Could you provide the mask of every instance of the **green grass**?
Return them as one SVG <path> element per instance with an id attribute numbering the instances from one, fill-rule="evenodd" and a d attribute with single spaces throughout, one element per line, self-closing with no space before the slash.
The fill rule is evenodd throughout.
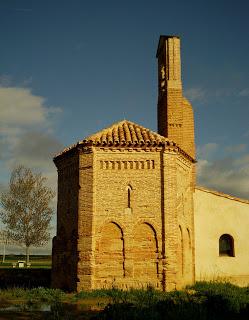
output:
<path id="1" fill-rule="evenodd" d="M 65 299 L 66 295 L 62 290 L 57 289 L 53 289 L 40 287 L 41 288 L 25 289 L 21 288 L 5 289 L 0 290 L 0 299 L 4 300 L 9 302 L 19 300 L 23 302 L 49 302 L 47 303 L 56 302 L 60 302 Z"/>
<path id="2" fill-rule="evenodd" d="M 99 315 L 99 319 L 118 320 L 164 320 L 162 319 L 173 320 L 183 319 L 186 320 L 234 320 L 249 319 L 249 287 L 241 288 L 230 283 L 216 282 L 198 282 L 193 286 L 189 286 L 185 290 L 168 292 L 162 292 L 149 288 L 146 290 L 134 290 L 124 291 L 120 290 L 102 291 L 102 295 L 109 295 L 112 301 Z M 76 296 L 85 296 L 87 293 L 80 293 Z M 101 291 L 98 291 L 98 296 L 101 296 Z M 92 292 L 93 296 L 97 292 Z"/>
<path id="3" fill-rule="evenodd" d="M 30 268 L 51 268 L 52 262 L 52 260 L 51 255 L 30 255 L 30 261 L 31 265 Z M 6 255 L 4 264 L 2 261 L 2 255 L 0 255 L 0 268 L 13 268 L 13 263 L 17 263 L 17 261 L 25 261 L 26 259 L 25 255 Z"/>
<path id="4" fill-rule="evenodd" d="M 112 289 L 102 289 L 69 294 L 57 289 L 52 289 L 38 288 L 27 290 L 21 288 L 17 288 L 5 290 L 0 290 L 0 304 L 13 303 L 27 305 L 35 305 L 39 303 L 48 303 L 62 315 L 64 308 L 75 310 L 75 319 L 88 310 L 90 315 L 91 308 L 96 308 L 94 319 L 109 320 L 179 320 L 244 320 L 249 319 L 249 287 L 241 288 L 230 283 L 216 282 L 197 282 L 195 285 L 189 286 L 185 289 L 180 291 L 162 292 L 149 287 L 145 290 L 139 289 L 122 290 L 114 288 Z"/>

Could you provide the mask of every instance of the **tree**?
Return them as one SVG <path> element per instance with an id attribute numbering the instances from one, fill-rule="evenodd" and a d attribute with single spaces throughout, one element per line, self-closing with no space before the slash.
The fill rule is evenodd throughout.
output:
<path id="1" fill-rule="evenodd" d="M 8 190 L 0 194 L 0 201 L 3 209 L 0 213 L 3 222 L 6 226 L 8 230 L 10 238 L 19 243 L 25 245 L 26 249 L 26 262 L 29 263 L 29 252 L 30 246 L 38 247 L 47 243 L 50 237 L 49 230 L 50 222 L 54 212 L 50 205 L 51 200 L 54 198 L 55 194 L 52 189 L 45 185 L 46 180 L 47 179 L 40 174 L 34 173 L 30 169 L 23 166 L 18 166 L 12 171 Z"/>
<path id="2" fill-rule="evenodd" d="M 0 242 L 3 246 L 2 263 L 6 262 L 5 261 L 6 251 L 6 246 L 11 243 L 12 243 L 10 238 L 9 236 L 9 232 L 6 230 L 1 230 L 0 233 Z"/>

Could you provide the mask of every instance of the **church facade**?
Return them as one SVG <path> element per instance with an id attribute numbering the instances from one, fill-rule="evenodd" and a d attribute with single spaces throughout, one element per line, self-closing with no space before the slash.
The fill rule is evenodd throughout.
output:
<path id="1" fill-rule="evenodd" d="M 162 290 L 178 289 L 199 279 L 211 279 L 219 276 L 228 277 L 240 284 L 249 283 L 249 245 L 245 234 L 233 231 L 235 226 L 231 219 L 236 219 L 249 227 L 249 201 L 240 199 L 195 186 L 195 168 L 194 117 L 191 105 L 183 95 L 181 79 L 180 38 L 173 36 L 160 36 L 157 53 L 158 63 L 158 134 L 138 124 L 126 120 L 118 122 L 64 150 L 54 158 L 58 173 L 57 232 L 53 242 L 52 287 L 75 291 L 116 287 L 123 288 L 152 286 Z M 239 239 L 246 242 L 240 252 L 237 248 Z"/>

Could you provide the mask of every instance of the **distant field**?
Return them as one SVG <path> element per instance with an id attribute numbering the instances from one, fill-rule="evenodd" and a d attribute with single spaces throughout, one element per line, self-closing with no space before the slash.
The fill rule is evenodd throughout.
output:
<path id="1" fill-rule="evenodd" d="M 29 259 L 31 264 L 30 268 L 51 268 L 52 260 L 51 255 L 30 255 L 30 259 Z M 13 268 L 13 264 L 17 264 L 18 261 L 25 261 L 25 259 L 26 259 L 24 255 L 6 255 L 4 264 L 2 261 L 2 255 L 0 255 L 0 268 Z"/>

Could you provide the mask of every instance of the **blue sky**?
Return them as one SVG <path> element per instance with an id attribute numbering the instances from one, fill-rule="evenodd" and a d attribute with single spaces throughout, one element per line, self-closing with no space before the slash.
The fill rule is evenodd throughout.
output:
<path id="1" fill-rule="evenodd" d="M 160 34 L 173 34 L 181 36 L 182 74 L 184 93 L 192 103 L 195 112 L 196 140 L 198 152 L 198 183 L 245 198 L 249 198 L 249 61 L 248 57 L 249 49 L 249 4 L 247 0 L 185 1 L 98 0 L 94 1 L 59 0 L 27 1 L 1 0 L 0 5 L 0 37 L 1 41 L 0 62 L 0 186 L 4 187 L 8 181 L 10 169 L 17 163 L 22 163 L 44 173 L 48 177 L 50 185 L 56 188 L 56 171 L 51 158 L 56 152 L 88 135 L 124 118 L 156 130 L 157 74 L 156 48 Z"/>

